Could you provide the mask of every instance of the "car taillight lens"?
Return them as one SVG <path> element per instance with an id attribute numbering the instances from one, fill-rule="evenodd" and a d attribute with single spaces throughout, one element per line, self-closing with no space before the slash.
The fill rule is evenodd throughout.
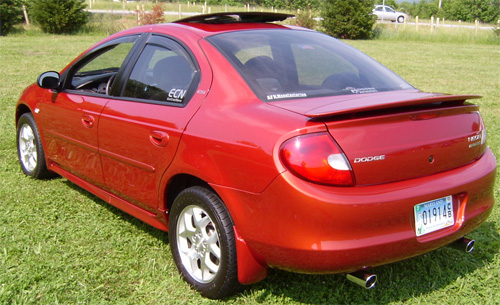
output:
<path id="1" fill-rule="evenodd" d="M 317 133 L 315 134 L 303 135 L 292 138 L 283 143 L 280 149 L 280 159 L 287 169 L 297 176 L 309 181 L 327 185 L 348 186 L 354 185 L 354 179 L 351 167 L 346 157 L 330 135 L 326 133 Z"/>
<path id="2" fill-rule="evenodd" d="M 487 146 L 486 144 L 487 142 L 487 134 L 483 119 L 482 118 L 480 115 L 480 119 L 481 137 L 481 145 L 480 154 L 484 153 L 485 150 Z"/>

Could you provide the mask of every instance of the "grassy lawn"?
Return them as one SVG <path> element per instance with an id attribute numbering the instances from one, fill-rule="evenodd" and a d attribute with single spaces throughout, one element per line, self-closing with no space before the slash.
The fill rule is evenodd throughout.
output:
<path id="1" fill-rule="evenodd" d="M 488 221 L 471 235 L 478 242 L 474 254 L 466 254 L 450 248 L 443 248 L 416 258 L 373 269 L 379 277 L 378 287 L 368 291 L 350 283 L 341 275 L 299 275 L 273 269 L 266 280 L 249 287 L 244 292 L 222 302 L 203 299 L 191 290 L 178 276 L 170 254 L 169 243 L 164 233 L 148 226 L 109 205 L 61 178 L 47 181 L 38 181 L 24 177 L 17 162 L 14 118 L 15 104 L 22 90 L 46 70 L 59 70 L 74 57 L 99 40 L 102 36 L 53 36 L 41 35 L 0 37 L 0 296 L 0 304 L 174 304 L 178 303 L 211 304 L 219 303 L 238 304 L 448 304 L 498 304 L 498 288 L 500 284 L 500 214 L 497 206 Z M 489 144 L 496 155 L 500 157 L 500 47 L 490 45 L 472 44 L 402 42 L 377 40 L 349 42 L 395 71 L 417 87 L 427 91 L 480 94 L 485 97 L 479 101 L 489 133 Z M 499 197 L 498 182 L 494 194 Z"/>

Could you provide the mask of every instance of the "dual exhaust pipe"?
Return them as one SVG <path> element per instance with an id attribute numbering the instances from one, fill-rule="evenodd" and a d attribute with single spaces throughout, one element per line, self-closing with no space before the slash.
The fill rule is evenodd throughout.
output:
<path id="1" fill-rule="evenodd" d="M 377 276 L 362 270 L 351 273 L 348 273 L 346 276 L 348 280 L 366 289 L 370 289 L 374 287 L 377 281 Z M 467 253 L 471 253 L 474 250 L 475 242 L 476 241 L 463 237 L 450 244 L 450 246 L 456 249 L 464 251 Z"/>
<path id="2" fill-rule="evenodd" d="M 377 279 L 377 275 L 373 274 L 363 271 L 356 271 L 358 272 L 348 273 L 346 276 L 348 280 L 366 289 L 370 289 L 374 287 L 376 283 Z"/>
<path id="3" fill-rule="evenodd" d="M 451 247 L 456 249 L 466 251 L 464 252 L 469 253 L 473 252 L 475 244 L 475 241 L 464 237 L 461 238 L 450 244 Z"/>

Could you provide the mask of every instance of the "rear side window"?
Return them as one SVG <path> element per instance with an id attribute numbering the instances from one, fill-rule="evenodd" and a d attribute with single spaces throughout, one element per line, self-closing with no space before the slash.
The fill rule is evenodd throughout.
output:
<path id="1" fill-rule="evenodd" d="M 370 93 L 408 89 L 413 87 L 398 76 L 365 54 L 330 36 L 316 32 L 296 30 L 269 30 L 268 29 L 225 33 L 212 36 L 207 38 L 233 65 L 240 73 L 259 98 L 265 101 L 270 101 L 312 97 Z"/>
<path id="2" fill-rule="evenodd" d="M 189 93 L 188 91 L 195 78 L 196 68 L 182 48 L 170 40 L 157 38 L 156 40 L 164 40 L 165 43 L 150 43 L 146 45 L 139 57 L 126 83 L 123 96 L 140 99 L 172 103 L 182 103 L 188 99 Z"/>

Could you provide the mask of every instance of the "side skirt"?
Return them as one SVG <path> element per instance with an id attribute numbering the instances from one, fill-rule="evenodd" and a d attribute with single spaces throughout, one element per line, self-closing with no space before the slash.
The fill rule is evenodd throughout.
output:
<path id="1" fill-rule="evenodd" d="M 80 187 L 97 196 L 108 203 L 125 212 L 156 228 L 164 231 L 168 231 L 168 223 L 166 211 L 158 210 L 159 214 L 154 214 L 128 202 L 92 184 L 69 172 L 63 169 L 53 162 L 49 162 L 49 169 L 66 178 Z"/>

